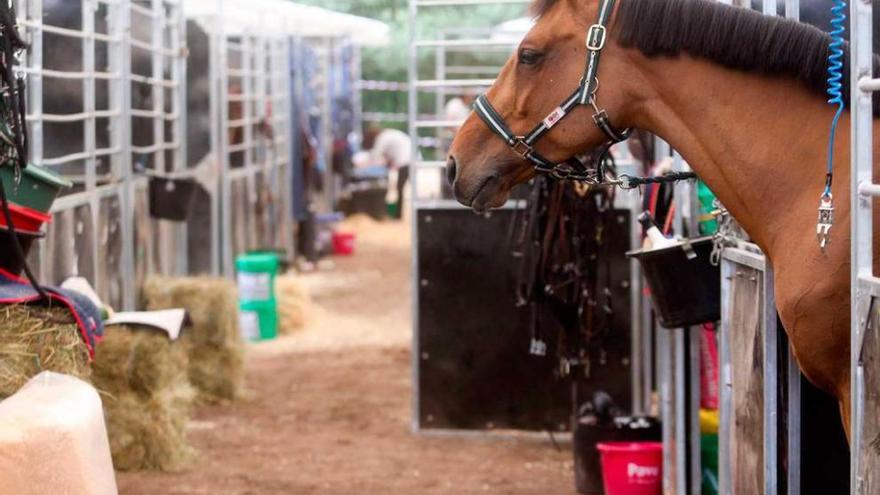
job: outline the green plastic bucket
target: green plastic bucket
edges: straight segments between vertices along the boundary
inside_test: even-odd
[[[719,491],[718,481],[719,471],[719,436],[716,434],[702,434],[701,439],[702,482],[702,495],[718,495]]]
[[[49,212],[54,201],[62,190],[73,187],[73,183],[65,179],[48,169],[30,163],[22,172],[19,184],[15,185],[15,168],[10,166],[0,166],[0,179],[10,202],[42,212]]]
[[[240,302],[240,324],[242,336],[247,340],[252,341],[256,341],[271,340],[277,338],[278,332],[278,315],[276,302]]]
[[[280,267],[280,260],[277,253],[261,252],[243,254],[237,258],[236,263],[242,333],[244,338],[251,340],[269,340],[277,337],[278,328],[277,301],[275,295],[275,280]]]

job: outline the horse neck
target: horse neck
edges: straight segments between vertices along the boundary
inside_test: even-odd
[[[631,54],[637,74],[631,79],[639,85],[633,89],[633,107],[629,113],[635,126],[655,133],[676,149],[713,191],[760,247],[770,253],[782,233],[795,227],[815,239],[816,210],[824,182],[828,135],[833,109],[818,95],[794,81],[729,70],[709,62],[685,56],[674,58],[647,58],[639,54]],[[841,198],[848,197],[848,119],[844,116],[836,147],[835,194]],[[837,201],[841,216],[849,210],[844,199]]]

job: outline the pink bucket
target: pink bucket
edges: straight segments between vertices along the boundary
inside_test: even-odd
[[[597,448],[601,454],[601,460],[605,495],[662,495],[662,476],[663,448],[662,443],[654,442],[611,442],[609,443],[598,443]]]
[[[355,253],[356,237],[355,233],[337,232],[332,233],[332,242],[334,254],[344,256],[349,256]]]

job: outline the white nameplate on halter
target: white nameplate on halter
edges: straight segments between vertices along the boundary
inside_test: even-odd
[[[566,114],[564,110],[560,107],[558,107],[543,120],[543,124],[549,129],[559,122]]]

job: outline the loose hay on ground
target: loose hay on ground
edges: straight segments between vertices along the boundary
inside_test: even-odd
[[[308,321],[311,308],[311,299],[308,291],[295,274],[282,275],[276,279],[276,293],[279,317],[279,334],[288,335],[304,328]]]
[[[43,371],[52,371],[74,376],[88,381],[90,373],[88,348],[82,339],[75,320],[66,308],[19,305],[0,306],[0,399],[5,398],[15,393],[32,377]]]
[[[235,286],[226,279],[205,277],[191,278],[177,278],[157,277],[147,281],[144,287],[145,306],[151,310],[186,308],[193,325],[186,329],[180,340],[186,346],[189,357],[188,373],[190,381],[195,388],[200,402],[214,403],[233,400],[240,395],[244,379],[244,342],[240,336],[237,294]]]
[[[172,342],[165,333],[153,329],[114,326],[107,328],[105,338],[97,347],[93,375],[95,386],[102,392],[111,450],[116,469],[123,471],[154,469],[164,471],[180,471],[188,466],[194,454],[186,435],[186,426],[191,413],[194,393],[187,376],[188,360],[185,348],[178,342]]]

